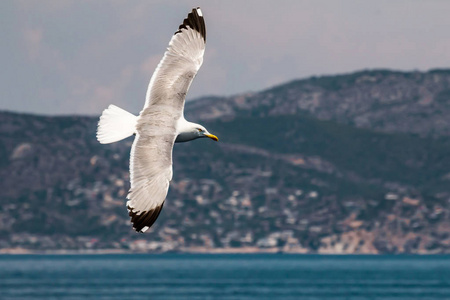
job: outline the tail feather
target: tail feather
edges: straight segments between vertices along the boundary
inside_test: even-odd
[[[137,116],[134,115],[114,105],[110,105],[107,109],[104,110],[101,116],[98,124],[97,133],[97,139],[100,143],[105,144],[116,142],[126,138],[134,134],[136,129],[136,124]]]

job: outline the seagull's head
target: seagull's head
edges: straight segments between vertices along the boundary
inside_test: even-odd
[[[178,135],[176,139],[176,142],[184,142],[200,138],[204,138],[206,137],[211,139],[215,141],[218,141],[218,137],[210,133],[209,132],[205,127],[199,124],[194,123],[185,121],[183,121],[179,123],[178,128]]]
[[[208,132],[208,131],[204,126],[197,124],[195,124],[194,132],[197,134],[198,138],[202,138],[206,137],[211,139],[215,141],[216,141],[220,140],[214,135]]]

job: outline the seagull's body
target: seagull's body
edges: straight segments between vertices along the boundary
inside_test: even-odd
[[[97,138],[103,144],[114,142],[135,134],[135,138],[131,149],[130,164],[130,179],[131,187],[127,197],[127,206],[135,231],[145,232],[156,220],[163,206],[172,176],[172,150],[175,142],[184,142],[203,137],[208,137],[217,141],[217,137],[209,133],[202,125],[186,121],[183,113],[186,94],[194,77],[202,64],[206,38],[206,30],[201,8],[194,8],[173,36],[163,58],[156,69],[150,81],[143,110],[136,116],[112,104],[103,112],[98,125]]]

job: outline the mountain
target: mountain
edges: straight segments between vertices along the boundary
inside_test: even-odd
[[[129,251],[133,252],[192,251],[200,252],[229,251],[251,252],[264,251],[307,253],[450,253],[450,70],[437,70],[426,72],[400,72],[378,70],[335,76],[318,77],[295,81],[260,92],[230,97],[206,97],[186,104],[187,119],[200,122],[221,139],[217,144],[205,139],[174,145],[174,176],[164,209],[149,234],[138,234],[132,231],[124,203],[129,184],[128,163],[132,138],[112,145],[100,145],[95,138],[97,118],[75,116],[65,117],[46,117],[4,112],[0,113],[0,248],[3,252],[68,250],[75,251]]]
[[[257,93],[227,98],[206,98],[188,104],[189,116],[201,119],[212,119],[245,115],[258,117],[294,115],[307,113],[320,120],[330,120],[360,128],[389,133],[413,133],[423,136],[450,136],[450,108],[448,100],[450,96],[450,70],[433,70],[425,73],[421,72],[396,72],[384,70],[358,72],[346,75],[315,77],[295,81]]]

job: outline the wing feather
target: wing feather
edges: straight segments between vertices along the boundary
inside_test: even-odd
[[[130,177],[131,187],[127,197],[129,199],[127,206],[133,227],[138,231],[144,232],[154,223],[161,210],[168,192],[170,182],[172,178],[172,152],[177,133],[177,122],[183,115],[185,97],[191,83],[202,63],[206,38],[206,30],[202,14],[199,8],[194,8],[184,21],[170,41],[169,46],[151,79],[147,92],[145,105],[137,120],[136,135],[131,151],[130,162]]]
[[[152,104],[163,102],[172,106],[182,112],[184,105],[185,96],[193,79],[202,65],[206,39],[206,31],[203,17],[199,8],[192,9],[192,11],[180,26],[178,31],[174,34],[169,43],[167,50],[151,78],[147,92],[144,110]]]

